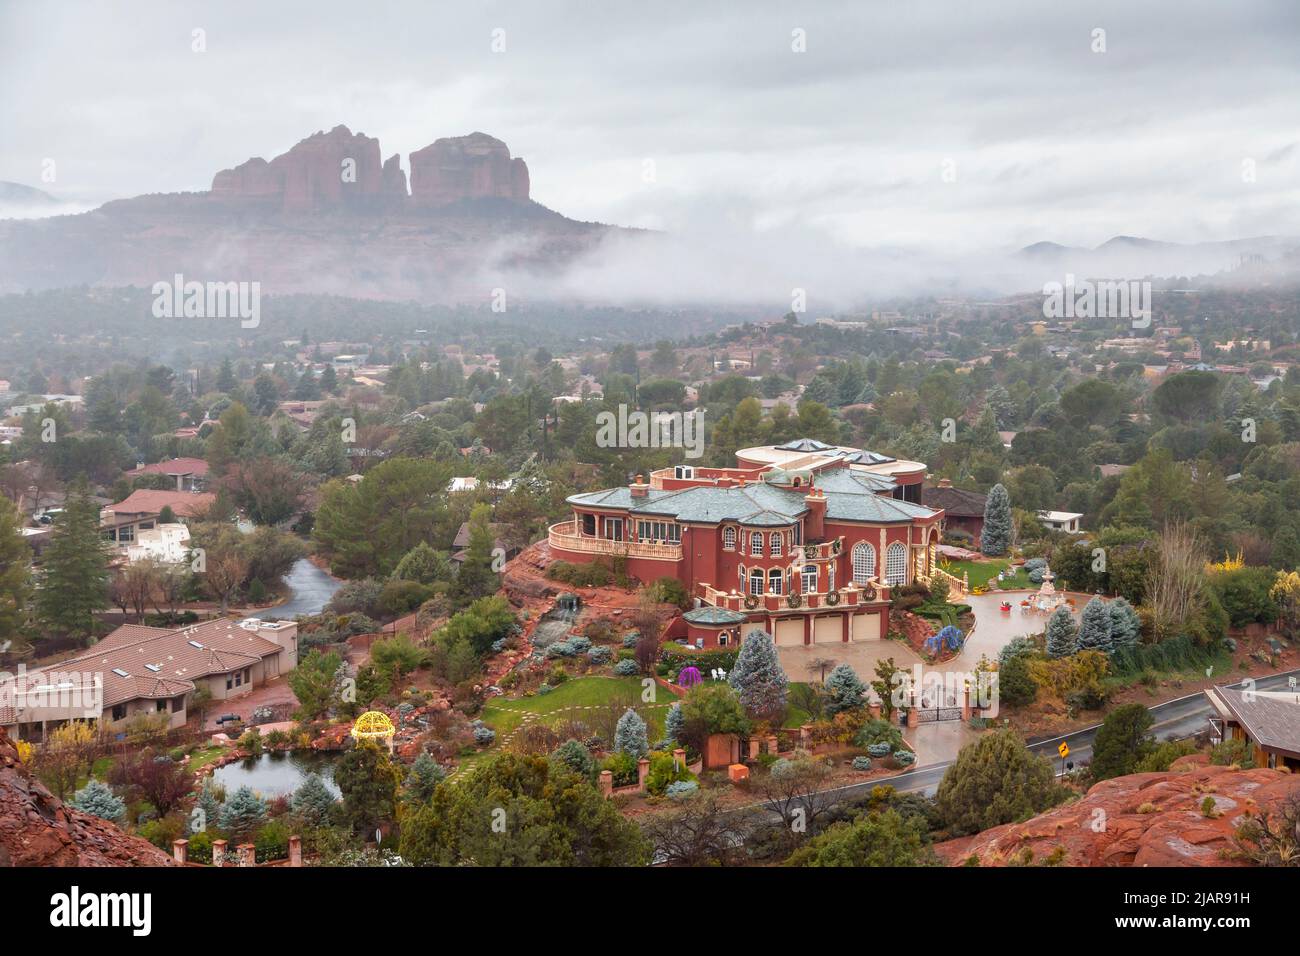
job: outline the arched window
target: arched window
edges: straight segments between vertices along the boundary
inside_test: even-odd
[[[735,550],[737,535],[737,529],[733,526],[728,526],[724,528],[723,545],[725,550]]]
[[[757,596],[762,595],[764,591],[764,574],[763,570],[759,568],[755,568],[750,573],[750,589],[749,594]]]
[[[750,555],[756,557],[763,557],[763,535],[759,532],[751,532],[750,537]]]
[[[907,549],[901,542],[894,542],[887,547],[886,554],[886,584],[891,586],[904,584],[906,581]]]
[[[818,568],[814,565],[805,565],[802,571],[802,590],[804,594],[812,593],[816,593],[818,582]]]
[[[768,573],[769,589],[770,593],[777,595],[781,595],[783,588],[782,589],[783,576],[781,570],[773,568]]]
[[[779,532],[773,532],[770,536],[770,545],[769,554],[773,557],[781,557],[783,550],[783,535]]]
[[[854,583],[860,586],[867,585],[877,572],[877,558],[876,549],[868,542],[859,542],[852,548],[852,566]]]

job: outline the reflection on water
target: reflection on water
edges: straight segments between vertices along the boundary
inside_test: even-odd
[[[229,764],[214,771],[213,779],[223,786],[228,794],[242,786],[247,786],[265,798],[271,798],[291,793],[297,789],[308,774],[317,773],[335,796],[340,793],[332,778],[332,768],[339,755],[306,751],[302,752],[266,752],[258,756]]]

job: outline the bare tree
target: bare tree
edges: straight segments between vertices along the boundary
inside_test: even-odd
[[[1275,815],[1270,813],[1250,814],[1238,830],[1237,843],[1239,850],[1250,860],[1260,865],[1275,867],[1300,867],[1300,793],[1293,793],[1284,800]]]
[[[649,817],[643,825],[643,831],[654,847],[656,860],[671,866],[697,867],[738,865],[744,858],[743,835],[737,831],[735,823],[740,815],[732,815],[732,820],[719,808],[716,796],[698,793],[677,802],[673,809]]]
[[[137,622],[142,621],[147,606],[151,603],[158,589],[158,571],[156,562],[151,559],[147,559],[130,564],[119,573],[118,578],[122,583],[125,595],[135,613]]]
[[[1158,640],[1175,634],[1201,609],[1204,599],[1204,580],[1205,545],[1199,535],[1183,521],[1171,521],[1164,526],[1156,556],[1148,572],[1146,584],[1147,600],[1152,612],[1155,633]]]
[[[835,804],[835,796],[826,788],[832,774],[831,764],[825,759],[817,757],[806,751],[797,751],[794,756],[775,761],[767,773],[754,778],[752,785],[761,798],[765,806],[780,817],[787,837],[792,841],[799,835],[812,832],[816,821],[826,814]]]

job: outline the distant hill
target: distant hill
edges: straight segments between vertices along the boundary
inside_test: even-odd
[[[1116,236],[1091,249],[1067,246],[1048,241],[1038,242],[1018,250],[1014,257],[1020,265],[1053,270],[1062,274],[1068,272],[1081,277],[1135,278],[1207,275],[1234,269],[1257,262],[1276,262],[1296,256],[1300,251],[1300,237],[1268,236],[1222,241],[1184,244],[1131,236]]]
[[[397,154],[382,162],[378,140],[340,126],[310,136],[270,162],[259,157],[215,174],[210,191],[147,195],[109,202],[91,212],[40,219],[0,221],[0,293],[77,286],[151,286],[179,274],[201,282],[258,281],[266,293],[323,292],[367,298],[487,301],[499,276],[523,273],[551,274],[619,228],[571,220],[531,200],[528,167],[499,140],[482,132],[439,140],[409,155],[410,189]]]

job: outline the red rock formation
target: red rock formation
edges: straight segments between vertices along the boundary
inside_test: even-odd
[[[378,141],[340,125],[327,132],[317,132],[268,163],[260,158],[254,158],[231,170],[223,170],[214,177],[211,194],[214,199],[276,201],[284,212],[310,212],[377,197],[388,192],[387,188],[395,177],[381,166]]]
[[[1042,863],[1059,847],[1065,850],[1064,866],[1220,866],[1245,864],[1235,853],[1234,836],[1246,813],[1276,812],[1284,800],[1300,791],[1300,776],[1267,769],[1242,770],[1206,764],[1204,755],[1177,760],[1170,772],[1136,774],[1107,780],[1093,786],[1082,799],[1039,815],[1023,823],[996,827],[971,837],[947,841],[934,847],[942,859],[953,865],[961,865],[974,854],[983,866],[1003,865],[1030,849],[1034,862]],[[1201,807],[1207,796],[1214,799],[1216,816],[1206,817]]]
[[[384,162],[382,170],[382,191],[385,199],[394,200],[399,202],[405,201],[408,197],[406,173],[401,169],[399,155],[395,154]]]
[[[62,803],[19,762],[17,752],[4,731],[0,727],[0,866],[174,866],[172,857],[142,839],[127,835],[111,823],[69,807]]]
[[[429,146],[410,154],[411,195],[414,202],[425,205],[443,205],[464,199],[487,198],[501,198],[525,203],[529,198],[529,179],[526,164],[519,158],[512,159],[505,143],[487,134],[476,132],[466,136],[439,139]]]

